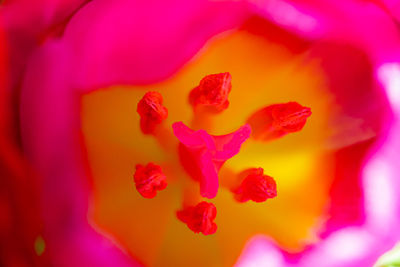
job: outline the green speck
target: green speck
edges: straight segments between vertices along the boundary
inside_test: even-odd
[[[44,253],[46,244],[45,243],[45,242],[42,236],[39,235],[36,239],[34,243],[34,248],[37,255],[40,256]]]

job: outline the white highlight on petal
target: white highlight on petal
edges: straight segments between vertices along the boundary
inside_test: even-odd
[[[371,236],[365,231],[360,228],[347,228],[334,233],[327,239],[323,245],[323,249],[325,253],[329,259],[334,259],[338,263],[340,262],[351,261],[358,258],[364,257],[366,253],[370,250],[370,246],[372,242]]]
[[[365,194],[365,207],[367,223],[373,228],[383,230],[388,229],[390,223],[396,219],[392,216],[396,216],[396,208],[395,204],[396,202],[395,193],[396,188],[391,184],[392,174],[388,165],[382,160],[375,158],[368,163],[363,170]]]
[[[275,248],[270,240],[263,236],[262,235],[258,235],[249,240],[242,252],[242,254],[235,265],[235,267],[277,267],[284,266],[283,261],[283,257],[280,251]]]
[[[400,65],[397,63],[386,63],[382,65],[377,69],[377,74],[378,78],[385,88],[387,93],[388,98],[391,104],[393,109],[400,113]]]
[[[269,0],[262,10],[278,24],[291,28],[298,31],[303,32],[310,33],[315,31],[318,25],[316,19],[311,16],[305,14],[300,11],[292,5],[284,1],[280,0]]]

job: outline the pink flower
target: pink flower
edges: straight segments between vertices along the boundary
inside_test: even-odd
[[[187,263],[185,257],[194,259],[193,266],[204,263],[231,266],[237,258],[237,266],[301,266],[370,266],[399,239],[400,201],[397,192],[399,183],[396,161],[400,144],[396,137],[399,131],[399,83],[397,77],[400,72],[398,58],[399,36],[397,26],[398,11],[390,1],[346,1],[284,1],[280,0],[228,1],[140,1],[125,0],[105,1],[44,1],[32,7],[27,1],[6,1],[0,14],[1,28],[8,43],[6,50],[11,63],[4,68],[6,81],[1,81],[2,92],[17,94],[19,87],[18,107],[4,109],[2,124],[11,132],[0,139],[6,148],[0,151],[7,175],[8,186],[20,201],[15,214],[3,217],[33,223],[13,226],[23,230],[14,249],[16,257],[4,257],[5,263],[50,264],[61,266],[131,266]],[[276,207],[277,217],[292,213],[316,212],[302,208],[302,202],[330,198],[325,211],[320,215],[321,225],[310,226],[310,237],[294,251],[289,251],[290,240],[298,239],[290,228],[304,229],[303,221],[273,221],[274,213],[267,222],[278,230],[259,233],[245,244],[245,237],[254,230],[239,228],[254,219],[255,232],[259,224],[255,222],[262,206],[250,206],[257,203],[243,203],[230,206],[220,204],[234,199],[227,180],[222,184],[212,167],[238,153],[242,140],[220,157],[215,138],[206,132],[193,131],[175,123],[175,135],[196,160],[208,160],[207,172],[200,175],[202,195],[213,198],[218,190],[226,194],[216,200],[217,216],[210,205],[203,209],[212,214],[205,229],[198,229],[192,209],[183,210],[190,229],[215,233],[213,218],[217,222],[216,243],[198,236],[174,235],[188,229],[172,227],[181,222],[164,211],[172,208],[176,194],[159,194],[152,200],[138,198],[130,211],[118,210],[119,202],[130,203],[132,195],[125,196],[118,185],[118,173],[108,174],[116,180],[101,180],[110,191],[102,191],[100,170],[99,165],[113,166],[113,148],[109,146],[110,158],[96,143],[117,142],[123,152],[130,143],[120,136],[107,140],[101,133],[114,128],[101,128],[100,135],[91,135],[93,129],[87,118],[107,120],[104,111],[98,109],[96,114],[87,106],[97,90],[117,85],[151,87],[183,84],[185,89],[174,88],[161,90],[170,117],[181,115],[184,121],[189,120],[185,113],[179,113],[170,103],[184,103],[182,91],[198,84],[200,78],[187,69],[197,64],[193,58],[218,50],[209,40],[221,33],[234,35],[238,31],[260,38],[247,51],[265,46],[266,56],[259,52],[255,58],[241,58],[256,80],[263,78],[279,89],[277,79],[293,81],[292,86],[305,90],[309,87],[322,87],[320,103],[332,101],[338,110],[330,110],[327,123],[313,129],[325,129],[317,141],[306,139],[283,146],[283,140],[290,140],[290,135],[281,138],[273,150],[277,158],[283,160],[297,150],[323,144],[319,153],[334,165],[325,164],[320,158],[315,163],[322,164],[319,178],[327,184],[327,176],[333,179],[327,191],[319,193],[305,184],[291,186],[275,176],[279,198],[265,202],[265,208]],[[255,80],[241,78],[240,71],[232,69],[232,82],[232,97],[224,114],[230,113],[230,123],[240,126],[259,108],[260,103],[271,104],[263,92],[255,93]],[[300,92],[285,96],[283,86],[272,96],[284,103],[303,100],[312,103],[314,122],[323,122],[323,108],[314,108],[317,96]],[[126,163],[133,166],[148,157],[157,157],[149,136],[137,152],[138,158]],[[38,256],[32,252],[32,242],[42,235],[46,245],[44,255]],[[281,66],[278,71],[253,68],[258,59],[269,58],[271,67]],[[163,239],[175,241],[164,245],[186,249],[186,241],[195,248],[182,252],[162,250]],[[246,159],[258,160],[263,154],[257,149],[256,156],[241,150],[242,158],[235,162],[239,166]],[[11,197],[2,197],[1,207],[6,211],[11,210]],[[206,60],[203,77],[219,67]],[[115,211],[100,219],[102,205],[109,205]],[[232,164],[220,172],[220,177],[234,175]],[[290,175],[300,175],[293,162],[287,159]],[[123,219],[131,216],[129,212],[138,212],[133,226]],[[24,181],[31,183],[33,194],[27,196]],[[206,152],[199,156],[190,150],[199,146]],[[136,102],[132,107],[126,116],[135,117]],[[243,38],[228,44],[246,44],[249,39]],[[233,68],[237,65],[227,57],[220,57]],[[26,253],[19,253],[18,242],[27,247]],[[116,128],[125,119],[112,117]],[[125,230],[128,224],[136,235],[134,239]],[[246,218],[241,211],[249,212],[254,207],[255,214]],[[117,161],[124,161],[126,157],[119,153]],[[280,60],[297,64],[279,65]],[[27,215],[31,201],[34,212]],[[236,53],[230,56],[235,60],[242,54]],[[122,99],[109,97],[108,103]],[[102,156],[108,160],[104,164],[99,164]],[[10,229],[12,224],[4,223],[4,229]],[[178,79],[187,76],[188,84]],[[302,82],[303,77],[317,82]],[[314,168],[313,161],[298,164],[308,164]],[[237,218],[226,224],[227,218]],[[132,172],[129,177],[133,189]],[[165,230],[170,223],[172,231]],[[263,168],[266,173],[274,169]]]

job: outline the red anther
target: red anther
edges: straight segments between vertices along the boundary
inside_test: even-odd
[[[201,80],[199,85],[190,92],[189,99],[190,104],[195,108],[198,106],[203,106],[209,108],[208,110],[214,112],[220,112],[226,109],[229,105],[228,96],[231,90],[231,74],[227,72],[225,73],[207,75]]]
[[[214,204],[203,201],[193,207],[188,207],[182,210],[177,212],[178,219],[185,223],[193,232],[197,233],[201,232],[205,235],[209,235],[215,233],[217,229],[217,225],[213,221],[216,217],[217,210]]]
[[[288,132],[295,132],[301,130],[304,126],[308,117],[311,116],[311,109],[307,107],[302,106],[296,102],[289,102],[289,103],[277,105],[272,109],[272,116],[274,120],[275,127],[280,128]]]
[[[144,134],[149,134],[153,133],[157,125],[159,124],[168,117],[168,112],[167,108],[162,105],[163,101],[162,95],[157,92],[147,92],[139,102],[137,106],[137,111],[141,117],[140,121],[140,125],[141,129]]]
[[[300,131],[304,126],[308,117],[312,114],[310,108],[302,106],[296,102],[290,102],[282,104],[276,104],[268,106],[256,112],[249,118],[247,122],[252,128],[252,134],[254,138],[262,140],[268,140],[281,137],[289,133]]]
[[[275,180],[271,177],[263,174],[263,168],[253,168],[242,172],[240,176],[244,176],[245,177],[241,184],[237,189],[233,191],[235,195],[235,199],[241,202],[245,202],[249,200],[256,202],[263,202],[268,199],[273,198],[277,196],[277,188]]]
[[[167,185],[166,178],[160,166],[153,163],[149,163],[145,166],[141,165],[140,164],[136,165],[136,171],[134,175],[134,180],[136,187],[137,191],[145,198],[154,198],[158,191],[165,189]]]

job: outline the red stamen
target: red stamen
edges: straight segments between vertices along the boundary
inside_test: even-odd
[[[165,189],[167,185],[166,178],[160,166],[153,163],[150,163],[145,166],[141,165],[136,165],[136,171],[134,175],[134,183],[135,181],[137,191],[145,198],[154,198],[158,191]]]
[[[207,75],[201,80],[199,85],[190,92],[189,99],[190,104],[192,105],[195,110],[198,107],[205,107],[208,111],[215,112],[220,112],[226,109],[229,105],[228,96],[231,90],[231,74],[227,72],[225,73]]]
[[[162,95],[157,92],[147,92],[139,102],[137,106],[137,111],[141,117],[140,121],[140,125],[141,129],[144,134],[150,134],[154,133],[157,125],[161,124],[161,122],[167,118],[168,114],[168,110],[162,105],[163,101]]]
[[[239,175],[245,177],[241,184],[237,189],[233,191],[235,195],[235,199],[240,202],[245,202],[249,200],[256,202],[263,202],[268,199],[273,198],[277,196],[277,191],[276,184],[275,180],[271,177],[263,174],[263,168],[254,168],[244,171]]]
[[[308,117],[312,114],[310,108],[302,106],[296,102],[289,102],[284,104],[276,104],[268,106],[254,113],[247,121],[252,128],[252,134],[254,138],[266,141],[272,139],[278,138],[290,133],[300,131],[304,126]]]
[[[215,233],[217,229],[217,225],[213,221],[216,217],[217,210],[214,204],[203,201],[193,207],[187,207],[182,210],[177,212],[178,219],[185,223],[193,232],[197,233],[201,232],[205,235],[209,235]]]

